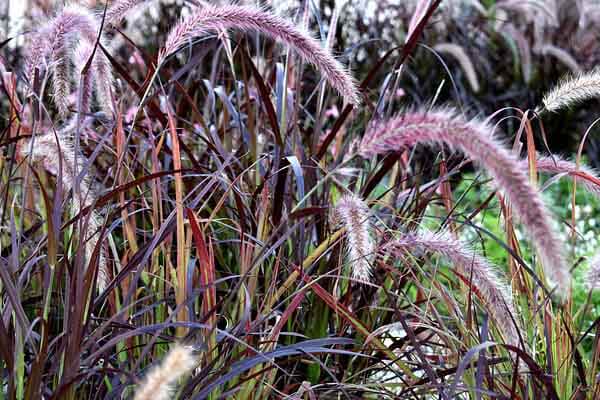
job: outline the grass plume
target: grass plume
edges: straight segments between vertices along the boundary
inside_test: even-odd
[[[168,36],[164,46],[160,51],[158,59],[159,66],[168,57],[189,41],[208,32],[231,29],[237,29],[244,32],[251,31],[257,31],[292,48],[307,62],[313,65],[320,72],[333,88],[337,90],[346,101],[355,105],[360,103],[360,96],[354,80],[345,68],[316,40],[307,33],[299,29],[291,22],[271,13],[252,6],[244,6],[230,5],[218,7],[207,5],[195,10],[190,16],[183,19],[173,28]]]
[[[75,5],[67,5],[57,15],[39,28],[37,32],[32,35],[30,48],[26,62],[26,75],[29,82],[33,82],[36,69],[40,71],[46,70],[52,73],[52,91],[55,103],[62,118],[66,118],[69,112],[69,106],[68,97],[71,92],[71,63],[75,63],[80,72],[83,65],[78,64],[83,61],[77,49],[79,43],[84,42],[88,49],[94,47],[100,32],[100,28],[97,18],[89,9]],[[94,53],[93,66],[90,70],[91,79],[95,84],[98,101],[104,111],[110,113],[111,109],[109,100],[112,87],[112,73],[108,60],[101,50],[97,49]]]
[[[77,122],[73,119],[54,134],[50,132],[36,136],[32,142],[28,140],[20,144],[20,157],[28,157],[31,162],[40,164],[54,175],[61,177],[63,186],[67,192],[74,188],[76,176],[84,167],[86,163],[85,157],[80,154],[77,158],[77,169],[76,164],[75,151],[72,137]],[[89,264],[100,238],[101,218],[97,211],[93,210],[86,222],[86,229],[80,240],[84,245],[86,259]],[[78,214],[85,208],[93,205],[94,199],[91,180],[87,173],[80,182],[81,198],[74,195],[72,204],[74,216]],[[101,248],[99,253],[97,285],[99,290],[103,291],[106,287],[109,279],[108,266],[102,244],[100,244]]]
[[[115,0],[110,3],[106,13],[105,21],[107,25],[114,26],[118,25],[123,18],[125,18],[127,14],[141,5],[148,0]]]
[[[585,278],[585,282],[587,286],[590,290],[595,290],[600,289],[600,251],[594,255],[590,261],[588,270],[586,272]]]
[[[191,347],[180,344],[175,344],[169,351],[160,365],[154,367],[147,375],[136,391],[134,400],[168,400],[172,398],[172,393],[175,385],[179,379],[192,372],[197,365],[198,360],[194,355]]]
[[[568,108],[593,98],[600,97],[600,68],[596,68],[591,71],[564,78],[552,89],[544,95],[542,102],[544,106],[538,112],[545,110],[552,112],[556,112],[564,108]]]
[[[463,70],[466,78],[473,91],[477,93],[481,89],[475,68],[471,59],[463,47],[452,43],[439,43],[433,49],[438,52],[448,54],[455,58],[458,62]]]
[[[579,166],[574,162],[555,155],[550,156],[539,156],[536,161],[537,171],[543,173],[547,173],[555,175],[561,174],[571,176],[573,179],[578,178],[578,182],[581,182],[583,186],[587,191],[600,199],[600,179],[597,174],[593,169],[582,163]],[[525,160],[523,167],[527,169],[527,163]]]
[[[510,288],[505,282],[498,271],[482,257],[469,248],[467,244],[460,242],[447,233],[434,233],[428,231],[420,233],[408,233],[385,245],[383,251],[391,250],[397,257],[402,257],[409,253],[416,256],[420,256],[424,253],[431,253],[440,255],[448,259],[452,264],[453,269],[457,272],[462,280],[470,286],[475,294],[480,298],[505,338],[506,343],[519,347],[520,340],[518,332],[520,328],[516,323],[517,317]]]
[[[334,210],[334,220],[344,227],[346,231],[348,260],[351,265],[352,277],[362,282],[370,282],[372,277],[371,266],[371,260],[375,250],[375,243],[371,234],[370,219],[370,211],[367,205],[360,198],[353,194],[349,194],[342,197],[337,203]]]
[[[75,49],[74,54],[75,65],[78,67],[77,75],[79,78],[80,85],[78,89],[77,97],[76,101],[81,101],[80,107],[77,112],[84,113],[89,113],[91,109],[92,98],[94,87],[93,89],[92,74],[89,72],[84,75],[84,66],[93,53],[93,48],[91,44],[87,42],[80,42]]]
[[[400,150],[420,144],[443,144],[461,151],[475,161],[492,176],[496,184],[507,196],[538,249],[546,275],[558,286],[558,294],[563,296],[567,293],[570,283],[570,271],[564,256],[563,244],[552,226],[552,220],[544,205],[541,195],[529,182],[529,178],[520,161],[497,140],[492,135],[493,131],[492,127],[478,120],[467,121],[452,109],[436,109],[429,112],[420,111],[407,113],[372,125],[363,138],[359,151],[363,157],[370,157],[377,154]]]

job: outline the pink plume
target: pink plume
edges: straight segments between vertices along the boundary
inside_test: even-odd
[[[592,258],[590,262],[589,268],[586,273],[585,280],[586,284],[590,290],[595,290],[600,289],[600,252],[597,252]]]
[[[564,174],[574,178],[578,178],[577,181],[582,183],[583,187],[588,191],[600,199],[600,179],[595,171],[584,164],[580,163],[578,168],[576,163],[565,159],[555,155],[551,156],[541,156],[537,158],[536,165],[539,172],[553,174]],[[527,161],[524,161],[524,167],[527,168]]]
[[[520,161],[497,140],[492,135],[493,129],[485,123],[476,120],[468,121],[450,109],[437,109],[430,112],[412,112],[375,124],[368,130],[363,138],[359,151],[362,156],[367,157],[391,151],[397,151],[420,144],[444,144],[461,151],[477,163],[492,176],[496,184],[505,194],[513,206],[536,246],[546,274],[558,287],[558,294],[564,296],[568,291],[570,283],[570,271],[564,256],[563,244],[552,226],[552,220],[544,205],[541,195],[529,182],[529,178]]]
[[[371,281],[372,274],[371,269],[371,261],[375,252],[375,243],[371,234],[370,211],[367,205],[360,198],[355,195],[346,195],[337,202],[334,211],[334,215],[336,222],[345,227],[346,231],[348,258],[351,265],[353,278],[363,282],[367,282]]]
[[[73,117],[64,127],[57,131],[55,136],[52,132],[36,135],[33,141],[33,147],[30,139],[19,145],[20,157],[28,157],[31,162],[40,164],[47,170],[56,175],[60,175],[65,191],[73,190],[77,173],[85,166],[86,160],[82,153],[75,159],[75,151],[72,137],[76,127],[77,118]],[[84,244],[85,255],[88,262],[91,260],[94,250],[100,240],[100,230],[102,226],[100,215],[94,210],[89,215],[86,231],[81,235],[80,242]],[[73,198],[72,209],[73,214],[78,214],[85,208],[94,204],[94,195],[91,178],[87,174],[80,183],[81,193],[81,200],[78,196]],[[101,248],[99,253],[97,286],[101,292],[106,288],[109,278],[108,266],[106,260],[106,252],[101,243]]]
[[[64,118],[68,113],[68,97],[71,91],[70,72],[70,63],[79,61],[75,51],[78,43],[86,43],[88,47],[94,47],[100,29],[97,19],[88,9],[74,5],[69,5],[62,9],[60,13],[45,24],[33,35],[28,58],[26,62],[26,75],[31,83],[36,70],[50,70],[53,74],[52,84],[54,99],[60,114]],[[99,103],[104,105],[112,87],[112,76],[109,63],[102,51],[98,47],[94,55],[93,63],[95,67],[90,72],[92,80],[95,84]],[[80,70],[83,65],[76,65]],[[107,107],[103,106],[104,110],[108,112]]]
[[[316,67],[324,76],[331,86],[337,90],[349,103],[360,104],[360,96],[354,80],[344,67],[317,41],[308,34],[298,28],[292,23],[271,13],[249,6],[239,6],[231,5],[218,7],[207,5],[195,10],[193,14],[179,22],[172,30],[168,36],[165,45],[160,51],[158,59],[159,64],[164,62],[166,58],[192,39],[212,31],[218,31],[232,28],[244,31],[257,31],[294,49],[303,59]]]
[[[418,234],[412,233],[406,234],[395,240],[385,245],[382,251],[390,251],[398,257],[404,257],[408,253],[418,257],[426,253],[438,254],[446,258],[451,262],[454,269],[465,283],[469,284],[475,294],[481,298],[483,304],[496,323],[508,343],[518,347],[520,343],[519,332],[520,327],[516,323],[518,315],[515,310],[511,290],[501,277],[497,270],[482,257],[470,249],[468,245],[455,239],[451,235],[444,233],[437,233],[426,232]]]

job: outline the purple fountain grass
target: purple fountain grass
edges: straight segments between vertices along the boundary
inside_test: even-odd
[[[587,286],[590,290],[595,290],[600,289],[600,252],[597,252],[592,258],[590,262],[589,268],[586,273],[585,278],[585,282]]]
[[[480,91],[480,86],[477,74],[471,58],[462,46],[451,43],[439,43],[434,46],[434,50],[441,53],[445,53],[450,55],[456,59],[463,70],[466,78],[473,91],[476,93]]]
[[[453,268],[464,282],[470,286],[475,294],[479,297],[491,316],[495,320],[500,332],[504,337],[507,343],[519,347],[520,343],[519,332],[520,328],[517,321],[517,314],[515,310],[511,289],[505,282],[498,271],[485,259],[472,250],[468,245],[453,238],[450,234],[442,233],[423,232],[406,234],[388,243],[382,248],[382,252],[391,251],[396,257],[404,257],[407,253],[418,256],[428,253],[438,254],[448,259],[452,264]]]
[[[48,69],[53,74],[52,85],[52,92],[60,115],[64,118],[68,113],[68,97],[71,91],[70,72],[70,62],[78,62],[75,52],[78,43],[85,42],[90,46],[95,45],[100,28],[96,17],[86,8],[74,5],[68,5],[62,9],[60,13],[45,24],[33,35],[28,58],[26,62],[26,75],[31,83],[36,70]],[[97,97],[106,112],[106,98],[109,94],[112,87],[112,76],[109,63],[105,55],[99,49],[94,53],[93,68],[89,71],[97,89]]]
[[[444,144],[463,152],[490,174],[499,188],[503,191],[513,206],[536,246],[546,274],[558,287],[557,293],[561,296],[566,296],[570,285],[570,271],[564,256],[564,245],[553,228],[551,218],[545,207],[540,193],[530,184],[528,176],[520,161],[497,140],[493,136],[492,127],[478,120],[467,121],[451,109],[437,109],[430,112],[410,112],[392,119],[374,124],[368,130],[362,140],[359,152],[364,158],[391,151],[396,151],[419,144]]]
[[[577,181],[582,183],[583,187],[589,192],[600,199],[600,179],[595,171],[591,168],[584,164],[580,163],[579,168],[575,162],[567,160],[558,156],[554,155],[552,156],[541,156],[537,158],[536,163],[538,172],[553,174],[560,174],[567,175],[573,178],[578,178]],[[527,162],[526,159],[523,163],[523,167],[527,169]]]
[[[116,0],[111,2],[106,12],[105,21],[106,25],[114,26],[118,25],[123,18],[125,18],[128,13],[135,9],[139,6],[148,1],[149,0]]]
[[[93,52],[93,47],[87,42],[80,42],[75,49],[74,54],[74,61],[78,69],[77,73],[79,78],[80,84],[78,88],[77,101],[80,102],[78,110],[79,113],[89,113],[91,108],[91,103],[93,92],[93,85],[91,73],[83,74],[83,69]]]
[[[360,95],[354,80],[344,67],[316,40],[307,33],[297,28],[293,23],[273,14],[251,6],[242,6],[230,5],[218,7],[207,5],[195,10],[189,17],[181,20],[172,30],[168,36],[165,45],[160,51],[157,64],[162,64],[166,58],[192,39],[205,34],[211,31],[226,30],[231,28],[243,31],[257,31],[294,49],[304,60],[313,65],[320,71],[331,86],[335,89],[350,103],[355,105],[360,103]]]
[[[135,393],[134,400],[167,400],[172,399],[173,390],[175,385],[179,379],[192,372],[198,363],[198,359],[193,353],[193,348],[179,344],[175,344],[167,354],[162,362],[148,373],[144,380],[139,386]]]
[[[556,112],[561,109],[569,107],[595,97],[600,97],[600,68],[597,68],[592,71],[564,78],[551,90],[545,95],[542,102],[544,107],[538,111],[546,110],[552,112]]]
[[[61,177],[63,186],[66,191],[72,190],[75,185],[76,174],[84,168],[86,160],[81,153],[77,158],[77,168],[75,168],[75,153],[72,135],[76,127],[76,117],[55,133],[49,132],[44,134],[36,135],[32,144],[29,139],[19,145],[20,157],[28,157],[31,162],[40,164],[51,173]],[[93,210],[86,222],[87,226],[80,239],[84,246],[85,255],[88,262],[91,260],[94,250],[100,239],[100,232],[102,225],[100,216],[97,211]],[[85,208],[93,205],[94,199],[91,180],[86,174],[80,183],[81,197],[74,196],[72,207],[73,214],[77,215]],[[97,285],[100,292],[105,289],[109,280],[108,267],[104,250],[101,246],[98,259],[98,270]]]
[[[375,244],[371,232],[370,211],[367,205],[359,198],[355,195],[351,194],[342,197],[336,204],[333,215],[335,222],[343,226],[346,231],[348,260],[351,265],[352,277],[362,282],[370,282],[372,277],[371,267],[371,263],[375,250]]]
[[[108,59],[99,47],[97,48],[92,63],[92,80],[94,85],[97,102],[101,109],[106,115],[110,116],[113,111],[112,99],[113,87],[113,78],[111,65]],[[102,46],[106,47],[105,42]]]

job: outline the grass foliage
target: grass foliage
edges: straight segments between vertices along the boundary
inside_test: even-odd
[[[0,399],[205,399],[427,398],[452,399],[600,399],[600,299],[596,293],[600,257],[595,254],[600,185],[595,171],[585,165],[585,143],[594,126],[581,134],[578,154],[550,154],[545,136],[562,134],[552,123],[570,106],[586,107],[598,94],[598,69],[562,81],[531,109],[499,106],[492,115],[478,115],[463,104],[441,104],[439,96],[449,90],[446,76],[431,75],[425,100],[405,91],[420,64],[412,58],[425,47],[454,59],[473,92],[492,103],[485,75],[469,58],[466,43],[427,43],[430,33],[452,26],[449,9],[438,0],[415,2],[406,36],[354,68],[355,49],[379,46],[364,40],[342,54],[335,52],[345,9],[337,4],[326,18],[312,1],[303,1],[293,14],[282,16],[270,7],[206,4],[202,1],[162,6],[153,32],[142,29],[158,17],[143,13],[144,1],[112,0],[105,5],[46,8],[29,33],[0,42],[0,348]],[[516,12],[516,2],[478,2],[479,19]],[[545,49],[568,63],[569,59],[548,43],[533,43],[536,55]],[[533,26],[554,26],[523,4],[522,15],[534,15]],[[531,74],[531,65],[522,65],[523,74]]]

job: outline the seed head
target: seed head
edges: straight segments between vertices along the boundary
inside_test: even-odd
[[[442,144],[461,151],[473,160],[493,178],[495,183],[504,193],[514,208],[537,248],[547,277],[557,286],[559,297],[567,294],[570,283],[570,271],[564,256],[563,244],[554,228],[539,191],[530,184],[528,176],[520,161],[496,139],[492,135],[493,129],[487,124],[477,120],[468,121],[450,109],[438,109],[428,112],[419,111],[412,112],[375,124],[368,130],[363,138],[359,151],[362,156],[367,157],[391,151],[397,151],[420,144]]]
[[[370,211],[367,205],[360,198],[352,194],[343,197],[338,201],[334,210],[334,219],[346,228],[348,261],[351,265],[353,278],[363,282],[367,282],[371,281],[372,274],[371,269],[371,264],[375,249],[375,243],[371,234]]]

